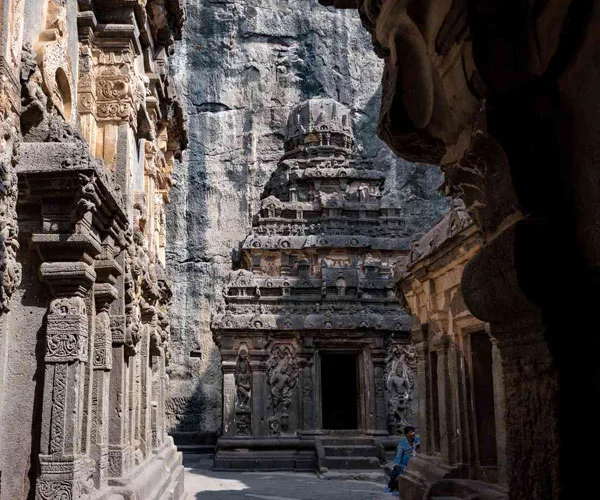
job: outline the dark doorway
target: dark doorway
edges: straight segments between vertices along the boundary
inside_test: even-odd
[[[492,344],[485,332],[481,331],[470,335],[471,340],[473,375],[475,416],[477,429],[479,460],[481,467],[493,467],[497,465],[496,429],[492,364]]]
[[[322,409],[323,415],[323,429],[357,429],[358,400],[357,381],[357,358],[356,354],[322,353],[321,358]]]

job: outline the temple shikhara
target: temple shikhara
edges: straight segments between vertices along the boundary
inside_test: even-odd
[[[597,463],[582,452],[600,448],[595,410],[588,408],[600,395],[598,306],[600,291],[600,2],[475,0],[0,0],[0,500],[175,500],[242,497],[289,500],[382,498],[398,487],[401,500],[568,500],[597,497]]]
[[[223,360],[223,435],[217,444],[215,466],[227,468],[250,468],[258,459],[271,460],[269,468],[293,469],[354,468],[369,465],[379,468],[375,444],[414,420],[415,376],[415,353],[409,342],[409,320],[395,297],[393,267],[407,258],[409,241],[402,237],[403,221],[393,197],[383,191],[385,175],[357,153],[349,109],[331,99],[311,99],[292,109],[286,126],[285,151],[266,188],[253,228],[242,244],[240,269],[232,271],[224,286],[225,310],[215,316],[212,326]],[[325,446],[323,458],[315,450],[315,441],[343,446],[349,430],[353,444],[372,445],[372,455],[351,460],[326,454],[335,449]],[[235,452],[240,446],[252,451]]]

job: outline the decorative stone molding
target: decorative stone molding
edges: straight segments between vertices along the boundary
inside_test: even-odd
[[[24,21],[25,0],[0,0],[0,191],[0,327],[16,325],[20,335],[1,336],[2,372],[12,362],[6,352],[30,352],[31,363],[17,374],[37,416],[28,422],[32,430],[14,463],[2,463],[2,493],[16,498],[23,494],[42,499],[111,497],[127,488],[145,497],[150,494],[142,481],[155,471],[162,487],[177,485],[171,495],[181,496],[182,466],[163,425],[170,327],[167,309],[172,292],[162,270],[165,252],[165,211],[173,166],[187,142],[183,116],[168,74],[169,46],[180,36],[184,13],[181,1],[43,0],[26,8],[34,14]],[[18,305],[31,313],[32,336],[21,334],[31,316],[18,313],[8,320],[11,296],[20,285],[24,300]],[[143,216],[136,219],[135,239],[128,222],[135,202],[129,179],[133,179],[143,192]],[[148,141],[149,158],[139,173],[135,147],[139,139]],[[0,391],[7,414],[15,414],[14,401],[5,399],[5,379],[0,380]],[[2,445],[15,449],[12,435],[3,428]],[[45,344],[43,353],[31,347],[37,337]],[[21,263],[30,279],[21,284]],[[19,242],[28,248],[18,254]],[[21,47],[23,38],[32,42]]]

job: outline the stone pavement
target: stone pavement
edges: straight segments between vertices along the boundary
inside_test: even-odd
[[[320,479],[316,474],[287,472],[236,472],[212,471],[212,456],[186,455],[184,459],[185,471],[185,485],[189,500],[228,500],[232,499],[255,500],[365,500],[394,500],[399,498],[383,491],[386,483],[380,482],[348,480]]]

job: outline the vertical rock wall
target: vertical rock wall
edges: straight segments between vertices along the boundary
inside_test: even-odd
[[[172,431],[215,433],[220,432],[222,383],[219,350],[214,344],[210,326],[211,315],[222,300],[222,278],[230,269],[257,208],[261,193],[283,151],[283,134],[289,108],[311,97],[331,97],[351,107],[358,141],[364,146],[365,155],[373,159],[381,169],[388,169],[387,196],[395,196],[404,210],[407,235],[418,235],[430,227],[448,205],[435,191],[441,181],[441,175],[431,167],[410,165],[394,156],[375,134],[380,95],[382,64],[373,53],[370,38],[362,26],[356,12],[337,11],[320,6],[315,0],[266,0],[232,1],[188,0],[187,6],[188,19],[183,40],[177,48],[174,64],[175,74],[184,103],[190,139],[187,155],[175,171],[168,220],[167,266],[174,283],[172,311],[173,358],[170,369],[170,401],[167,407]]]

